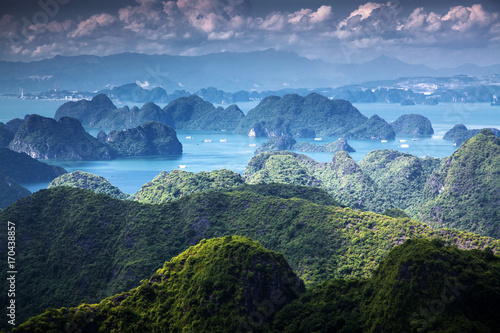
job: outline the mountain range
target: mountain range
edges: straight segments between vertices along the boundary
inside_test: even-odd
[[[145,86],[160,87],[171,93],[180,89],[195,91],[208,87],[216,87],[223,90],[234,92],[241,90],[253,91],[278,90],[286,88],[330,87],[375,80],[388,80],[405,77],[469,75],[480,76],[496,74],[500,73],[500,65],[481,67],[473,65],[462,66],[457,68],[433,69],[424,65],[417,65],[405,63],[396,59],[384,56],[362,64],[335,64],[319,60],[310,60],[294,53],[267,49],[269,50],[246,53],[225,52],[200,56],[178,56],[125,53],[101,57],[95,56],[77,56],[69,57],[57,56],[53,58],[29,63],[15,62],[0,62],[0,92],[18,93],[20,86],[26,92],[39,92],[57,88],[84,91],[97,91],[135,82]]]

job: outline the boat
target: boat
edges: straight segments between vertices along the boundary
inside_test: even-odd
[[[407,144],[403,144],[399,146],[402,148],[407,148],[411,147]]]
[[[250,146],[248,147],[254,147],[257,145],[253,143],[248,145]]]
[[[402,142],[401,143],[407,142],[407,140],[402,139],[398,141]]]
[[[226,139],[220,139],[220,142],[228,142],[228,140]]]
[[[186,139],[192,139],[192,137],[191,136],[187,136]]]
[[[384,139],[380,141],[383,143],[387,143],[389,141]]]
[[[179,165],[179,168],[183,169],[187,168],[187,165]]]
[[[322,141],[322,138],[320,137],[318,137],[313,139],[316,141]]]
[[[214,142],[210,139],[206,139],[202,142],[209,143]]]
[[[421,139],[415,138],[413,138],[412,141],[419,141]]]

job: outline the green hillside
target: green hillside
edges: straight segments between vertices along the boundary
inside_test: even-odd
[[[0,212],[0,220],[14,222],[16,226],[16,265],[23,268],[17,273],[16,300],[22,307],[18,320],[23,321],[49,307],[76,306],[83,300],[91,303],[132,288],[163,264],[164,258],[171,258],[203,239],[233,235],[251,237],[269,249],[282,253],[292,268],[307,285],[314,285],[332,278],[368,277],[392,248],[408,238],[440,237],[448,244],[453,244],[463,248],[483,248],[489,245],[495,252],[500,250],[500,241],[454,230],[434,230],[418,222],[340,207],[318,205],[303,199],[284,199],[274,196],[265,196],[243,191],[197,193],[169,203],[152,205],[114,199],[106,195],[69,187],[57,187],[40,191],[20,200]],[[7,227],[1,233],[0,246],[6,246]],[[0,294],[0,302],[6,302],[6,294]]]
[[[143,203],[160,203],[172,201],[193,193],[206,191],[216,189],[230,188],[235,186],[242,185],[244,182],[240,175],[230,170],[223,169],[209,172],[202,171],[198,173],[187,172],[180,170],[172,170],[170,173],[163,171],[150,182],[143,185],[140,190],[133,195],[133,199]]]
[[[484,129],[478,134],[465,142],[449,157],[443,163],[440,169],[430,177],[425,186],[424,193],[425,204],[420,213],[419,219],[435,227],[449,227],[473,232],[493,237],[500,238],[500,139],[488,129]]]
[[[431,241],[423,240],[409,240],[391,251],[369,279],[331,280],[310,289],[297,300],[288,305],[276,315],[273,324],[274,332],[302,333],[309,332],[478,332],[498,332],[499,323],[497,305],[500,300],[500,257],[492,254],[490,250],[480,251],[476,250],[466,251],[442,245],[437,239]]]
[[[395,207],[412,213],[413,217],[416,215],[415,211],[420,207],[422,199],[422,192],[429,176],[440,167],[442,160],[437,158],[420,158],[410,154],[403,153],[398,151],[384,149],[386,150],[374,150],[367,154],[358,164],[362,171],[373,180],[377,187],[378,196],[385,199],[382,207],[389,208]]]
[[[118,199],[126,199],[130,196],[128,194],[124,193],[117,187],[113,185],[105,178],[100,176],[85,172],[81,171],[75,171],[70,173],[62,175],[53,180],[49,185],[49,188],[60,186],[67,186],[79,188],[84,189],[88,189],[96,193],[101,193],[106,194]]]
[[[20,326],[15,332],[55,332],[59,331],[102,332],[236,332],[254,323],[251,314],[263,311],[262,307],[268,306],[269,315],[263,317],[259,324],[263,328],[271,323],[274,314],[304,291],[304,284],[295,275],[282,255],[265,249],[262,245],[247,238],[236,236],[228,236],[223,238],[204,240],[167,262],[149,279],[142,281],[139,287],[105,299],[98,304],[83,304],[76,308],[55,310],[50,310]]]
[[[66,170],[61,167],[48,165],[35,159],[24,153],[19,153],[6,148],[0,148],[0,173],[12,178],[18,182],[27,182],[50,181],[59,176],[66,173]]]
[[[346,151],[342,151],[334,154],[330,163],[318,162],[305,155],[284,151],[263,153],[253,157],[248,163],[243,176],[246,181],[251,184],[279,182],[288,184],[320,187],[326,191],[336,200],[353,208],[383,212],[383,205],[378,201],[376,185],[371,178],[364,174],[362,170]]]
[[[31,193],[30,191],[18,183],[13,179],[0,173],[0,209],[3,209],[17,200],[23,197],[30,195]]]
[[[73,308],[49,309],[18,327],[14,332],[266,332],[288,332],[292,333],[329,332],[496,332],[498,328],[497,304],[500,300],[500,257],[493,254],[491,249],[467,251],[444,245],[440,239],[409,240],[389,251],[387,256],[369,278],[331,279],[304,292],[304,283],[295,275],[282,255],[268,250],[250,239],[238,236],[202,240],[166,263],[152,277],[142,281],[138,287],[107,298],[96,304],[83,304]]]

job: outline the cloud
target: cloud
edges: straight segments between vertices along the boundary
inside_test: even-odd
[[[101,14],[97,14],[90,17],[90,18],[79,23],[76,29],[68,34],[68,37],[74,38],[77,37],[88,36],[98,28],[106,27],[112,24],[116,21],[116,18],[109,14],[103,13]]]
[[[405,36],[411,38],[411,43],[426,45],[430,43],[443,44],[453,44],[462,47],[474,47],[482,43],[486,44],[498,38],[500,34],[494,27],[498,23],[499,13],[489,13],[484,10],[481,4],[475,4],[470,7],[462,6],[451,7],[448,12],[442,15],[433,12],[427,13],[422,7],[414,9],[410,16],[402,20],[396,29]]]
[[[266,12],[257,16],[250,13],[251,0],[137,0],[135,4],[125,6],[114,12],[95,12],[86,17],[74,16],[59,22],[56,17],[46,24],[26,25],[22,18],[6,15],[0,16],[0,57],[17,56],[21,54],[42,58],[59,53],[69,55],[83,53],[108,54],[127,51],[133,52],[199,55],[222,50],[235,51],[249,51],[270,48],[293,51],[312,58],[322,57],[329,60],[341,53],[340,61],[352,59],[347,54],[364,54],[371,59],[374,55],[369,50],[389,53],[404,49],[410,55],[412,49],[435,48],[461,49],[500,44],[500,25],[498,13],[486,11],[481,4],[451,7],[439,12],[434,7],[418,5],[405,15],[397,2],[369,2],[354,6],[348,14],[339,15],[334,4],[308,9],[306,0],[302,9],[287,11],[285,7],[280,11]]]

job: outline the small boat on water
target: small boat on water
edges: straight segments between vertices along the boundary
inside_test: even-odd
[[[407,144],[403,144],[399,146],[402,148],[407,148],[411,147]]]
[[[192,137],[191,136],[187,136],[186,139],[192,139]]]
[[[413,138],[412,141],[419,141],[421,139],[415,138]]]
[[[214,141],[210,139],[206,139],[202,142],[209,143],[213,142]]]
[[[257,145],[253,143],[248,145],[250,146],[248,147],[254,147]]]
[[[180,170],[181,169],[183,169],[187,168],[187,165],[179,165]]]
[[[220,139],[220,142],[228,142],[228,140],[226,139]]]
[[[389,141],[384,139],[380,141],[383,143],[387,143]]]
[[[316,141],[322,141],[322,138],[321,137],[317,137],[313,139]]]
[[[402,142],[401,143],[407,142],[407,140],[402,139],[398,141]]]

